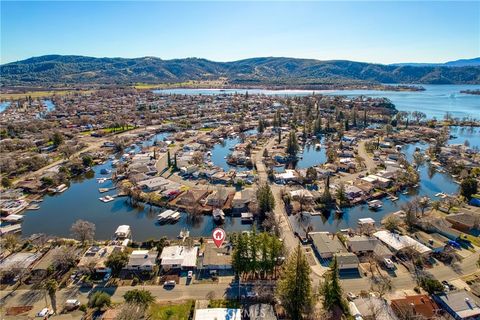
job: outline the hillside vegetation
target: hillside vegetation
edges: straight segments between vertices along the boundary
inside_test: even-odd
[[[153,57],[127,59],[123,58],[98,58],[79,56],[48,55],[6,64],[0,66],[3,86],[26,85],[85,84],[131,84],[140,83],[149,84],[182,82],[192,80],[214,80],[225,77],[230,84],[253,84],[264,85],[362,83],[410,83],[433,84],[480,84],[480,66],[464,66],[458,67],[436,66],[382,65],[339,60],[323,61],[308,59],[282,58],[270,57],[249,59],[231,62],[217,62],[195,58],[164,60]]]

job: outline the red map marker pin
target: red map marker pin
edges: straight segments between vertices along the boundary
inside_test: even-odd
[[[218,249],[219,248],[222,246],[222,245],[226,237],[226,232],[221,228],[215,228],[212,233],[212,237],[214,242]]]

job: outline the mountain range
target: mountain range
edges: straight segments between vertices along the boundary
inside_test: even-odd
[[[312,85],[335,84],[385,83],[452,84],[480,84],[480,58],[451,62],[440,65],[418,65],[404,64],[388,65],[339,60],[322,61],[318,60],[278,57],[270,57],[254,58],[230,62],[218,62],[197,58],[192,58],[165,60],[154,57],[130,58],[101,58],[67,55],[47,55],[1,65],[0,72],[2,79],[2,86],[10,86],[29,85],[44,86],[68,84],[118,84],[123,85],[137,83],[174,83],[192,80],[213,80],[224,78],[229,84],[240,85]]]

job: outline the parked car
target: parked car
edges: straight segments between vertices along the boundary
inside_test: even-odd
[[[39,312],[37,313],[37,317],[41,317],[44,318],[48,316],[53,315],[54,312],[48,308],[44,308]]]
[[[72,310],[78,308],[80,305],[80,301],[76,299],[67,299],[65,303],[65,309],[70,310]]]
[[[188,271],[187,277],[188,279],[192,279],[193,277],[193,271],[189,270],[191,271]]]
[[[387,258],[384,258],[384,263],[387,269],[391,269],[389,270],[395,269],[395,266],[393,262],[391,262],[393,261]]]
[[[176,283],[174,280],[167,280],[169,281],[165,281],[164,286],[165,287],[175,287]]]
[[[347,295],[347,299],[350,301],[354,300],[357,296],[353,293],[352,292],[348,292]]]

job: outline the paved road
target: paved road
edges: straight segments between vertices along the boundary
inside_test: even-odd
[[[299,243],[298,237],[295,237],[287,214],[285,210],[281,196],[282,187],[275,185],[271,185],[271,189],[275,199],[275,204],[274,213],[276,218],[280,225],[281,234],[284,241],[285,249],[286,247],[287,252],[294,249]],[[277,142],[276,138],[272,138],[258,151],[254,154],[254,160],[256,165],[258,177],[258,181],[259,185],[266,183],[268,183],[268,177],[266,168],[263,162],[263,154],[265,149],[270,150],[272,146],[276,144]]]

